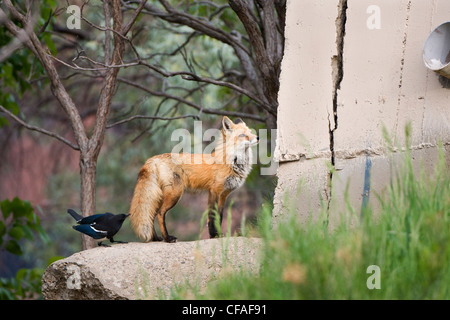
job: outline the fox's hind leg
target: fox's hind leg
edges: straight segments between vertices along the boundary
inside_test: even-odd
[[[163,238],[165,242],[176,242],[177,238],[168,234],[165,222],[165,216],[168,211],[177,204],[182,195],[183,189],[181,187],[172,186],[166,187],[163,191],[163,199],[162,204],[158,212],[157,216],[160,229]]]
[[[151,241],[157,241],[155,242],[162,241],[163,239],[163,238],[158,236],[154,227],[153,225],[153,231]]]

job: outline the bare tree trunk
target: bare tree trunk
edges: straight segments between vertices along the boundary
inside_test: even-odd
[[[92,135],[89,139],[89,147],[86,153],[81,150],[80,157],[81,193],[81,204],[83,216],[85,216],[96,213],[96,169],[98,156],[102,147],[104,138],[107,119],[112,99],[116,85],[117,75],[120,68],[109,68],[106,74],[103,87],[101,91],[97,109],[95,126]],[[124,35],[128,32],[122,27],[122,16],[119,0],[115,0],[111,3],[114,26],[114,30],[119,33]],[[118,34],[114,33],[114,48],[112,60],[112,65],[121,64],[121,57],[123,53],[123,40]],[[82,236],[82,248],[83,250],[95,247],[96,243],[92,238],[86,236]],[[105,62],[108,62],[110,58],[105,55]],[[104,8],[107,9],[107,3]],[[108,47],[109,43],[104,45]]]
[[[81,188],[81,209],[83,216],[87,216],[96,213],[96,160],[86,158],[80,155],[80,166]],[[82,249],[85,250],[96,246],[95,240],[88,236],[82,234]]]
[[[281,70],[281,61],[283,56],[284,46],[284,24],[286,5],[286,1],[278,0],[259,0],[255,2],[256,10],[259,14],[260,19],[258,20],[254,13],[251,2],[244,0],[229,0],[229,4],[232,9],[237,15],[244,27],[248,36],[252,48],[254,52],[254,58],[256,67],[260,76],[260,82],[262,86],[259,91],[264,93],[264,96],[271,109],[265,111],[267,129],[272,129],[276,128],[277,109],[278,105],[279,78]],[[278,17],[274,13],[278,12]]]

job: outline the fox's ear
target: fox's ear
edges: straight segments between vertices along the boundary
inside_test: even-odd
[[[226,116],[224,116],[222,120],[222,124],[224,129],[227,130],[232,130],[233,124],[233,122]]]
[[[237,118],[234,120],[234,124],[244,123],[244,122],[241,118]]]

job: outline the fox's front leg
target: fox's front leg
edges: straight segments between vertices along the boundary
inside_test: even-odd
[[[216,204],[218,197],[217,193],[211,191],[209,192],[208,203],[208,227],[210,238],[213,238],[218,237],[218,233],[216,229],[215,223],[215,219],[216,215],[215,216],[216,211],[215,210]],[[223,219],[220,219],[220,223],[221,221]]]
[[[223,215],[224,206],[227,198],[230,193],[230,191],[226,190],[219,195],[221,196],[217,196],[217,193],[211,193],[210,191],[208,202],[209,209],[208,218],[208,226],[209,230],[210,238],[214,238],[218,236],[218,233],[216,229],[215,220],[216,215],[215,214],[215,207],[217,199],[218,199],[217,207],[220,219],[220,226],[222,225]]]

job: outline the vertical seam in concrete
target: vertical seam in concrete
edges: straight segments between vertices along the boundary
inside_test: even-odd
[[[425,124],[426,104],[426,100],[428,93],[429,82],[430,70],[427,70],[426,76],[425,89],[424,95],[423,98],[422,113],[421,134],[421,142],[424,142],[425,136]],[[433,28],[433,18],[435,15],[437,7],[437,0],[432,0],[431,3],[431,15],[430,20],[429,31],[430,33]]]
[[[402,44],[402,57],[400,63],[400,74],[398,88],[398,93],[397,106],[396,117],[395,129],[394,131],[396,135],[397,133],[398,126],[399,116],[398,118],[400,108],[402,92],[403,78],[403,72],[404,68],[407,37],[409,22],[410,17],[411,1],[408,1],[406,9],[406,17],[405,26]]]
[[[424,133],[425,127],[425,123],[426,105],[426,100],[429,82],[429,77],[430,71],[428,70],[426,74],[425,89],[424,95],[423,98],[422,112],[421,131],[421,142],[424,142],[425,135]]]
[[[331,56],[332,77],[333,85],[332,94],[333,116],[333,125],[330,119],[330,114],[328,114],[328,124],[331,158],[331,163],[334,168],[335,162],[334,134],[338,127],[338,91],[340,88],[343,77],[343,56],[344,46],[345,28],[347,17],[346,15],[348,6],[348,0],[340,0],[338,6],[338,13],[335,21],[336,29],[336,55]],[[328,199],[328,209],[330,204],[332,194],[331,187],[333,175],[333,171],[330,171],[329,176],[329,182],[328,189],[326,194]]]

